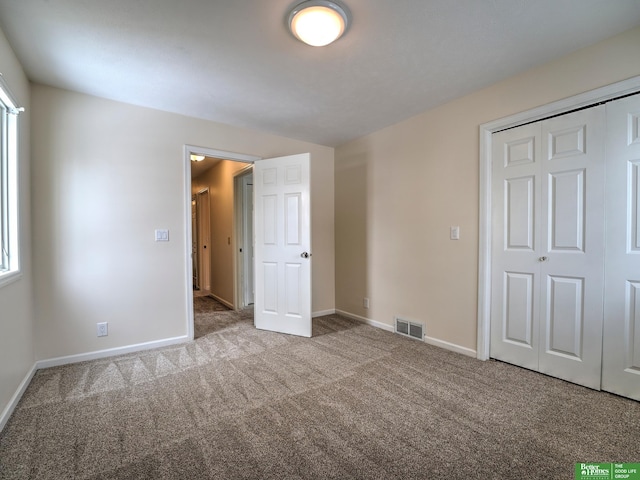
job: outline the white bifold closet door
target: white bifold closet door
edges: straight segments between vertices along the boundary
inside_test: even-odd
[[[492,240],[491,357],[597,389],[601,384],[604,266],[604,183],[605,121],[604,106],[600,106],[493,134],[492,170]]]
[[[640,400],[640,94],[607,104],[607,167],[606,239],[607,243],[604,323],[602,389]]]

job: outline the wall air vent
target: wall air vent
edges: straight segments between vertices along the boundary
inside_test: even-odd
[[[424,341],[424,325],[420,323],[403,319],[395,316],[395,333],[415,339],[422,341]]]

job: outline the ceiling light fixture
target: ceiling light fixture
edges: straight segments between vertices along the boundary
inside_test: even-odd
[[[306,0],[293,8],[289,14],[288,19],[288,25],[291,32],[296,38],[309,45],[314,46],[325,46],[339,39],[348,28],[350,17],[347,9],[333,1],[319,0]]]
[[[202,155],[192,154],[190,156],[191,161],[199,162],[204,160],[206,156]]]

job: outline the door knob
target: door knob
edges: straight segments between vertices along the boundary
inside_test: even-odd
[[[307,252],[303,252],[301,255],[302,258],[308,258],[312,255]]]
[[[549,258],[545,256],[540,256],[538,260],[541,262],[543,262],[547,260]]]

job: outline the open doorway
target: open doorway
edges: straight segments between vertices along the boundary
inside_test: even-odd
[[[253,293],[253,212],[252,175],[253,161],[259,158],[202,148],[186,146],[185,150],[186,174],[189,210],[187,232],[190,259],[187,263],[193,289],[188,292],[188,330],[191,338],[200,336],[207,331],[202,324],[204,320],[211,321],[226,311],[231,313],[253,307]]]
[[[185,179],[186,185],[185,194],[186,244],[187,316],[189,337],[194,339],[194,301],[191,285],[193,263],[191,259],[192,211],[192,190],[202,186],[191,180],[191,165],[190,154],[202,153],[203,157],[210,157],[235,172],[239,172],[253,164],[254,183],[247,181],[246,186],[253,187],[253,246],[255,254],[253,265],[260,265],[259,274],[253,273],[255,289],[255,306],[245,311],[240,308],[238,281],[239,249],[237,229],[234,225],[227,228],[224,238],[231,254],[224,257],[231,265],[226,275],[211,274],[211,290],[213,296],[217,279],[232,280],[227,296],[226,305],[234,312],[250,313],[247,317],[237,316],[242,320],[260,329],[308,337],[312,336],[311,265],[310,153],[304,153],[266,159],[194,147],[185,146]],[[212,216],[210,250],[212,265],[216,265],[214,251],[221,241],[213,232],[214,225],[219,224],[219,219],[213,219],[216,202],[213,197],[219,188],[212,185],[209,189]],[[232,223],[235,216],[231,213]],[[244,166],[237,163],[244,162]]]

